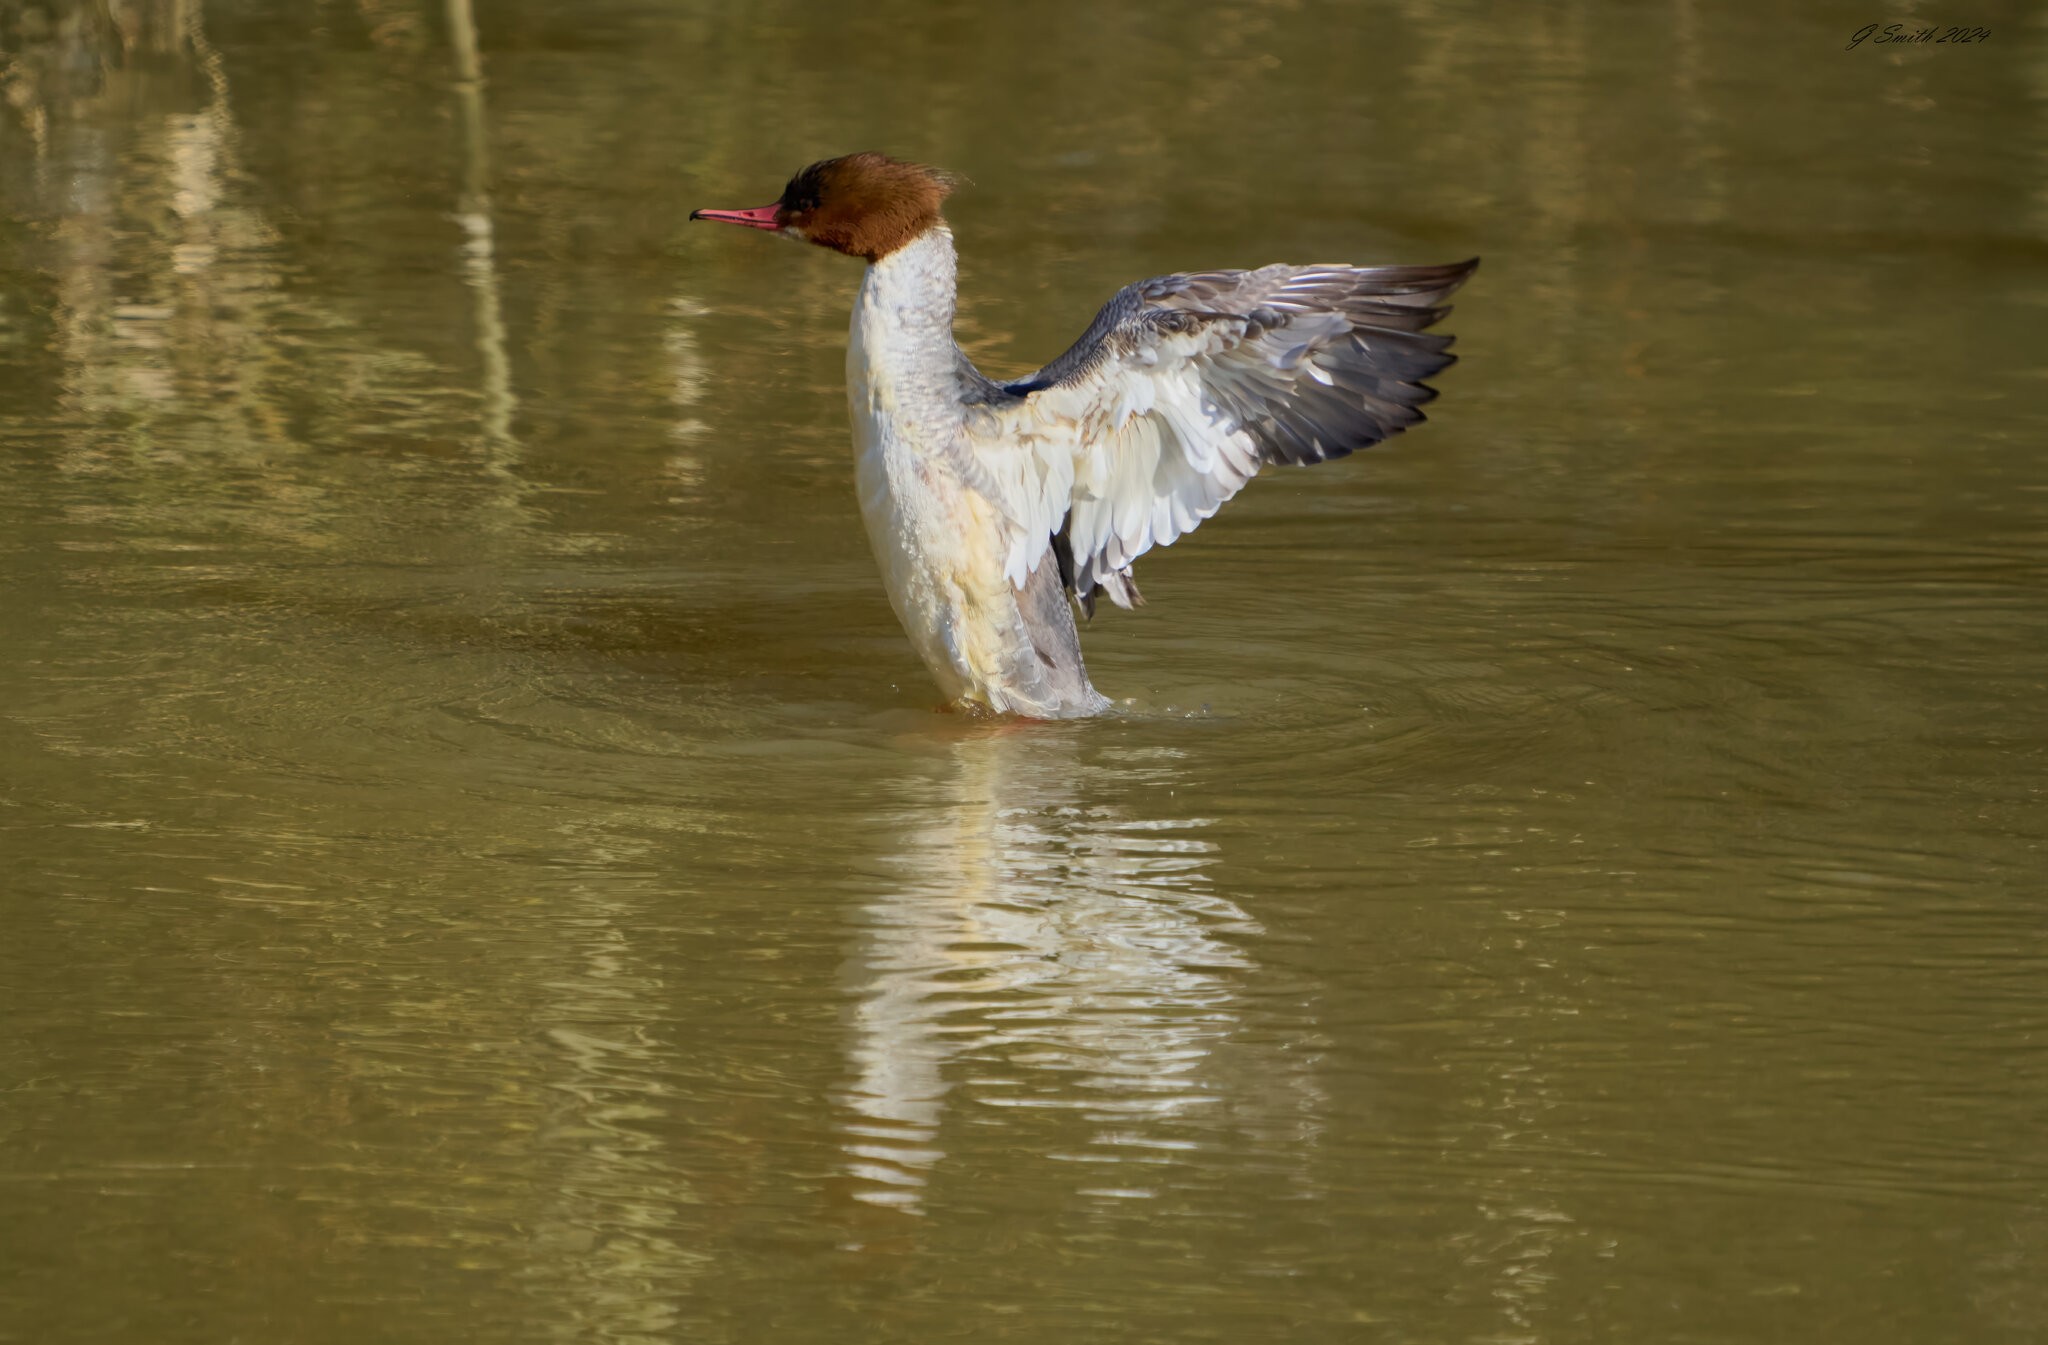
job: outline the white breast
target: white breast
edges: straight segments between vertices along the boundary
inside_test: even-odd
[[[1014,609],[1014,600],[988,580],[1001,578],[1000,561],[992,554],[997,524],[989,505],[947,465],[963,443],[964,423],[951,330],[954,270],[950,234],[937,229],[870,267],[853,311],[848,357],[848,392],[856,449],[856,479],[863,518],[893,606],[912,642],[950,698],[961,696],[981,685],[979,671],[997,665],[990,652],[980,648],[985,608]]]

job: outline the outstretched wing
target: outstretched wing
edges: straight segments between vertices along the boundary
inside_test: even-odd
[[[973,453],[1018,529],[1005,558],[1010,579],[1020,586],[1046,553],[1047,537],[1078,600],[1091,612],[1098,590],[1126,608],[1139,599],[1128,568],[1146,549],[1169,544],[1207,519],[1267,463],[1309,464],[1349,454],[1425,419],[1419,407],[1437,395],[1421,381],[1451,364],[1450,337],[1424,331],[1449,311],[1440,305],[1478,266],[1475,259],[1453,265],[1361,268],[1335,264],[1170,275],[1129,286],[1108,303],[1075,346],[1036,374],[1003,386],[985,407],[995,420],[973,435]]]

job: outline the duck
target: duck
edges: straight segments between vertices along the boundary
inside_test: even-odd
[[[1067,351],[1030,375],[1001,382],[980,372],[956,343],[957,250],[942,207],[961,180],[939,169],[872,151],[825,159],[796,172],[773,203],[749,209],[696,209],[688,218],[751,228],[835,251],[867,264],[853,307],[846,357],[858,506],[894,613],[949,704],[971,712],[1049,721],[1103,715],[1114,704],[1089,681],[1076,620],[1093,618],[1099,598],[1126,609],[1142,604],[1132,565],[1151,548],[1170,545],[1213,516],[1267,466],[1305,466],[1344,457],[1420,423],[1436,391],[1423,382],[1453,364],[1450,336],[1427,331],[1449,312],[1443,301],[1472,275],[1479,258],[1442,265],[1282,264],[1162,275],[1123,287]]]

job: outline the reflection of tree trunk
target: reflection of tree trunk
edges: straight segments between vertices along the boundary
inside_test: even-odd
[[[470,0],[447,0],[447,14],[458,79],[454,86],[464,134],[464,166],[458,217],[467,235],[464,270],[474,298],[475,337],[482,368],[483,440],[493,470],[509,470],[518,455],[510,427],[517,403],[512,391],[499,281],[495,264],[495,231],[488,185],[488,162],[480,53]]]
[[[675,1330],[688,1289],[710,1263],[709,1253],[680,1242],[674,1232],[679,1210],[702,1199],[659,1124],[677,1113],[681,1101],[665,1075],[667,1045],[658,1038],[664,1002],[662,982],[639,959],[628,931],[636,915],[631,899],[607,883],[578,884],[567,893],[576,913],[576,957],[562,959],[545,988],[544,1020],[551,1064],[547,1073],[548,1121],[535,1138],[557,1175],[545,1199],[527,1216],[536,1257],[526,1275],[531,1288],[576,1306],[595,1339],[654,1339]]]
[[[265,359],[262,312],[275,287],[252,258],[270,241],[269,229],[253,212],[229,202],[228,182],[239,174],[240,147],[225,68],[204,27],[202,7],[184,0],[170,0],[153,8],[129,6],[102,32],[94,68],[102,73],[93,95],[102,107],[164,104],[167,110],[144,120],[134,135],[137,152],[118,156],[70,124],[48,145],[55,164],[38,207],[58,217],[61,248],[54,270],[62,300],[54,309],[60,349],[74,373],[63,381],[64,397],[87,420],[115,410],[132,417],[139,433],[158,415],[175,415],[188,386],[202,384],[246,390],[245,370]],[[136,51],[191,60],[205,80],[206,101],[196,112],[183,111],[191,83],[175,66],[131,60]],[[136,247],[150,249],[149,261],[139,268],[123,265]]]

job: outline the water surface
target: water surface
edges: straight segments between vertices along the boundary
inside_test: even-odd
[[[2048,672],[2048,195],[2048,44],[2038,18],[1996,6],[1985,45],[1841,49],[1867,13],[1606,4],[1133,6],[711,5],[134,0],[0,15],[0,763],[0,1339],[28,1341],[2025,1341],[2048,1333],[2048,931],[2042,899]],[[1192,538],[1141,563],[1149,607],[1092,623],[1088,658],[1116,716],[1026,728],[945,716],[883,599],[853,503],[840,365],[855,264],[684,218],[768,200],[804,161],[872,145],[962,171],[963,341],[992,374],[1020,373],[1061,350],[1119,284],[1163,271],[1288,260],[1487,261],[1450,322],[1464,355],[1426,429],[1344,464],[1265,478]]]

